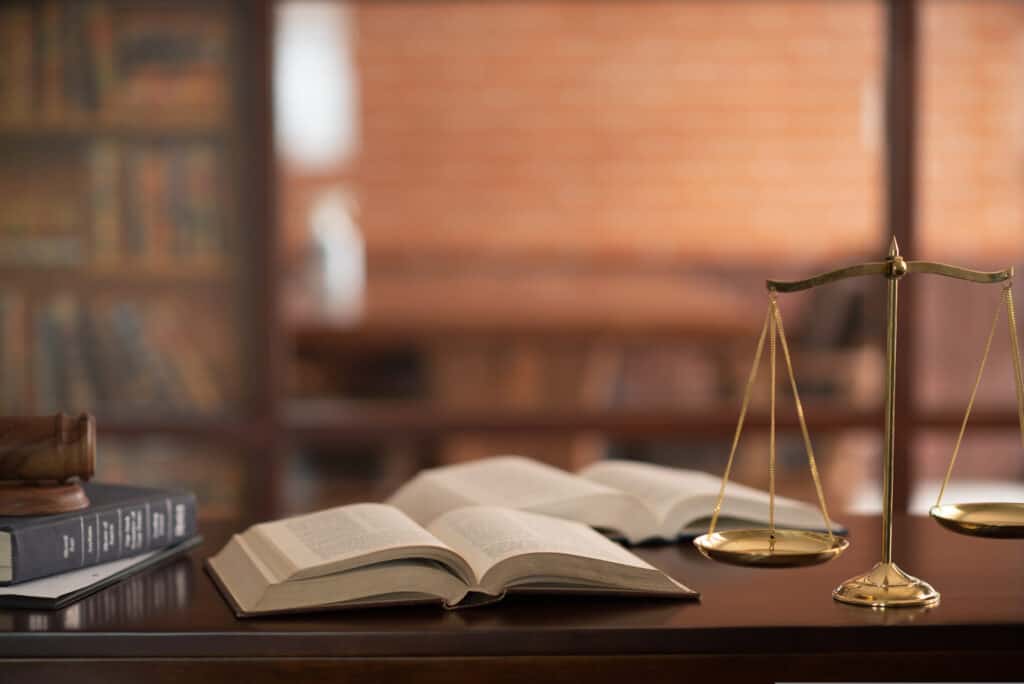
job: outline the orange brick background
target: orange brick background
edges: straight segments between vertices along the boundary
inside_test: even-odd
[[[932,258],[955,260],[988,268],[1001,267],[1024,257],[1024,58],[1024,2],[982,0],[978,2],[935,0],[923,3],[920,15],[921,53],[919,211],[920,248]]]
[[[359,80],[360,151],[349,164],[313,173],[284,165],[281,178],[282,221],[289,250],[296,255],[307,241],[306,210],[318,191],[339,184],[350,190],[360,206],[358,222],[370,249],[370,282],[403,275],[402,265],[438,261],[447,275],[462,268],[484,270],[502,262],[558,265],[546,282],[571,282],[576,266],[622,264],[638,283],[646,266],[661,259],[682,271],[708,269],[752,274],[749,282],[723,281],[743,296],[763,302],[760,277],[802,277],[808,268],[879,255],[885,244],[881,223],[883,11],[880,2],[853,0],[784,2],[668,0],[596,2],[538,0],[531,2],[358,2],[350,4],[351,49]],[[919,3],[918,246],[912,256],[992,269],[1024,261],[1024,3],[1007,0],[925,0]],[[919,327],[914,390],[925,407],[963,410],[999,292],[935,279],[921,279],[913,315]],[[1020,478],[1019,451],[1010,432],[971,433],[958,476]],[[1012,406],[1011,360],[1002,328],[978,400],[980,406]],[[915,447],[921,477],[941,477],[955,434],[926,433]]]
[[[938,0],[922,4],[921,25],[919,168],[919,251],[929,258],[985,269],[1000,269],[1012,264],[1024,268],[1024,3],[1004,1],[973,2]],[[921,346],[919,396],[926,405],[964,410],[999,296],[997,288],[980,288],[942,279],[921,279],[919,305],[914,318],[919,322]],[[1004,314],[978,396],[978,406],[1013,406],[1015,400],[1006,319]],[[1005,454],[1019,462],[1019,453],[1004,449]]]
[[[1002,1],[964,2],[943,0],[924,3],[921,14],[921,54],[919,208],[920,250],[931,258],[987,269],[1024,265],[1024,12],[1024,3]],[[980,288],[942,279],[922,279],[915,318],[919,325],[920,355],[915,389],[923,406],[964,411],[999,297],[997,288]],[[957,460],[956,477],[1020,480],[1024,473],[1019,440],[1014,431],[983,431],[972,425],[966,433],[962,460]],[[1012,359],[1004,313],[975,403],[980,409],[1015,406]],[[941,479],[953,448],[955,432],[926,432],[916,445],[918,470],[922,478]]]
[[[355,62],[360,80],[361,150],[354,165],[314,177],[284,176],[285,220],[293,244],[300,243],[304,232],[303,205],[318,186],[338,177],[355,190],[361,208],[360,224],[372,253],[437,253],[479,256],[657,257],[709,263],[820,260],[879,250],[879,110],[880,10],[874,2],[642,2],[365,2],[352,5]]]

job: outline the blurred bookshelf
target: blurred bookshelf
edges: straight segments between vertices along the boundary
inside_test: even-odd
[[[7,2],[0,7],[0,230],[0,360],[4,381],[0,387],[0,408],[11,414],[93,411],[101,428],[100,458],[113,460],[99,475],[133,481],[201,488],[208,515],[236,515],[247,508],[259,508],[272,498],[262,477],[272,459],[265,427],[272,423],[272,287],[269,177],[269,9],[266,3],[50,0],[43,2]],[[220,459],[216,445],[231,441],[244,444],[247,457],[200,469],[187,464]],[[124,445],[155,434],[166,442],[135,451]]]

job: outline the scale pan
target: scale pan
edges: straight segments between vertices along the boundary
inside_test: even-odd
[[[700,536],[693,542],[702,555],[712,560],[743,566],[776,567],[794,567],[818,564],[831,560],[841,554],[849,545],[849,540],[839,536],[830,538],[828,534],[801,530],[776,529],[773,543],[769,529],[742,529],[717,532]]]
[[[943,526],[955,532],[967,535],[994,538],[1024,538],[1024,503],[993,502],[991,503],[969,503],[934,506],[930,509],[930,515]]]

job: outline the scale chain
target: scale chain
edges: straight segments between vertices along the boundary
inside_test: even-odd
[[[1005,306],[1007,310],[1009,332],[1014,369],[1014,382],[1022,444],[1024,444],[1024,383],[1022,377],[1018,335],[1017,336],[1015,310],[1012,292],[1012,284],[1008,283],[1004,288],[992,322],[974,384],[954,447],[953,452],[937,497],[935,507],[940,506],[958,456],[980,384],[990,353],[991,347],[998,324],[1001,309]]]
[[[769,337],[771,382],[770,401],[769,475],[769,511],[770,543],[773,549],[776,534],[775,525],[775,436],[776,337],[781,345],[789,379],[794,396],[796,410],[820,509],[830,541],[835,541],[829,516],[801,401],[799,395],[788,345],[774,291],[770,292],[768,311],[760,333],[750,374],[744,391],[739,418],[709,527],[708,536],[714,534],[724,499],[725,492],[741,435],[764,349],[765,338]]]
[[[831,521],[828,512],[812,446],[802,404],[798,390],[788,345],[781,317],[777,303],[773,298],[771,302],[772,315],[775,321],[793,393],[798,420],[800,426],[819,505],[830,541],[834,541]]]
[[[1001,310],[1004,304],[1008,304],[1009,287],[1005,287],[1001,295],[999,304],[997,305],[975,380],[950,461],[938,494],[935,506],[940,506],[962,444],[965,432],[975,401],[982,377],[990,352]],[[1020,393],[1018,389],[1018,407],[1020,404]]]
[[[752,393],[753,386],[756,379],[771,318],[771,309],[766,314],[763,326],[760,333],[751,370],[746,385],[743,397],[739,416],[724,474],[721,483],[716,503],[713,510],[708,533],[709,537],[714,533],[724,498],[725,490],[731,471]]]
[[[777,325],[775,313],[777,309],[775,294],[773,291],[770,295],[770,309],[773,313],[771,319],[769,334],[770,371],[770,425],[769,448],[769,515],[770,541],[775,542],[775,513],[776,447],[776,348]]]
[[[1005,288],[1005,295],[1008,314],[1011,349],[1015,374],[1015,387],[1017,398],[1017,405],[1021,436],[1022,446],[1024,446],[1024,376],[1022,370],[1014,304],[1011,281]]]

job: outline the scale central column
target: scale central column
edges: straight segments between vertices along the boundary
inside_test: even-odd
[[[886,362],[883,481],[882,532],[882,560],[866,573],[847,580],[834,590],[832,598],[845,603],[878,608],[924,606],[938,603],[939,593],[926,582],[906,573],[892,561],[893,517],[893,482],[894,478],[896,361],[898,310],[898,280],[907,273],[907,264],[899,254],[897,242],[893,237],[887,258],[888,298],[887,317]]]
[[[895,455],[895,413],[896,367],[898,316],[898,299],[899,275],[892,273],[896,269],[894,259],[900,257],[890,254],[890,259],[894,265],[890,270],[887,282],[888,301],[887,313],[886,360],[884,440],[882,529],[882,562],[886,564],[892,563],[892,520],[894,491]]]

